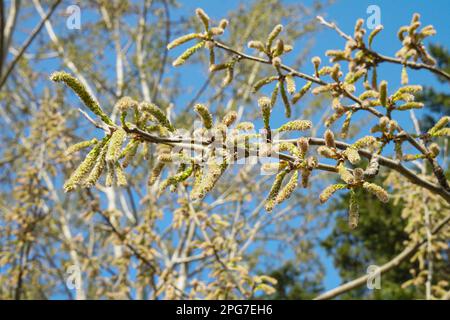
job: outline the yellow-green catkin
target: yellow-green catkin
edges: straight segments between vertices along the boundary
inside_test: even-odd
[[[275,105],[277,100],[279,89],[279,82],[277,82],[271,94],[270,103],[271,107],[273,108]]]
[[[403,85],[407,85],[409,81],[407,70],[406,66],[404,66],[402,67],[401,76],[401,84]]]
[[[315,71],[315,76],[318,77],[319,77],[319,69],[321,62],[321,58],[317,56],[316,56],[312,58],[311,61],[313,63]]]
[[[224,124],[228,127],[229,127],[236,121],[237,117],[237,112],[235,111],[230,111],[223,117],[222,122]]]
[[[297,187],[298,185],[298,174],[299,176],[298,170],[295,170],[287,184],[281,189],[277,196],[275,200],[276,204],[280,204],[281,203],[290,197]]]
[[[75,144],[71,146],[65,151],[65,155],[70,155],[74,153],[98,143],[98,141],[95,137],[94,139],[80,142]]]
[[[77,79],[71,75],[65,72],[62,71],[58,72],[54,72],[50,77],[51,80],[57,82],[63,82],[73,90],[79,97],[88,108],[95,114],[100,117],[103,122],[109,125],[113,125],[113,123],[109,117],[103,111],[98,103],[91,95],[87,90],[85,86]]]
[[[317,150],[318,154],[324,157],[328,158],[333,159],[337,157],[337,153],[333,150],[326,146],[321,146],[317,148]]]
[[[199,115],[202,120],[203,124],[206,129],[211,129],[213,125],[213,122],[212,115],[206,106],[202,104],[196,104],[194,107],[195,112]]]
[[[193,200],[200,200],[204,198],[214,187],[217,182],[227,167],[227,163],[225,162],[221,163],[217,163],[217,162],[213,160],[208,163],[206,170],[199,187],[195,189],[195,192],[191,192],[191,196]]]
[[[127,186],[127,181],[125,173],[120,163],[118,162],[116,162],[115,167],[115,174],[117,186],[122,187]]]
[[[367,182],[364,182],[363,184],[363,188],[376,196],[381,202],[385,203],[389,201],[389,197],[387,192],[381,187],[375,184]]]
[[[357,227],[359,220],[359,206],[357,200],[356,194],[352,189],[350,192],[349,210],[348,215],[348,224],[350,229],[354,229]]]
[[[441,118],[428,132],[430,135],[434,135],[436,132],[442,129],[449,123],[450,123],[450,116],[445,116]]]
[[[429,147],[430,153],[430,155],[434,158],[438,156],[440,152],[440,148],[438,144],[434,143],[432,143],[432,145],[431,143]]]
[[[344,150],[343,154],[348,160],[351,164],[355,164],[359,163],[361,159],[358,152],[355,148],[351,147],[349,147]]]
[[[236,129],[244,131],[251,131],[255,128],[253,123],[249,122],[241,122],[236,125]]]
[[[327,147],[331,148],[335,148],[336,147],[335,142],[335,140],[333,132],[329,129],[327,129],[324,133],[324,139]]]
[[[162,171],[166,163],[158,161],[154,166],[149,176],[147,183],[148,186],[153,186],[156,181],[161,174]]]
[[[160,192],[163,192],[168,186],[175,185],[186,180],[186,179],[190,177],[193,171],[193,166],[187,166],[189,167],[173,176],[169,177],[163,182],[160,185]]]
[[[175,67],[179,66],[183,64],[195,53],[200,49],[205,46],[205,41],[201,41],[189,48],[185,51],[174,61],[173,61],[172,65]]]
[[[138,102],[130,97],[128,96],[124,96],[126,97],[123,97],[116,102],[115,108],[120,112],[125,112],[129,110],[130,109],[136,109],[138,106]]]
[[[411,101],[397,107],[396,109],[399,110],[406,110],[415,109],[419,109],[423,108],[424,104],[420,102]]]
[[[266,129],[270,128],[270,124],[271,104],[271,100],[267,97],[264,96],[259,99],[258,100],[258,104],[261,110],[262,115],[264,124],[264,126]]]
[[[285,87],[285,82],[283,81],[279,81],[279,86],[282,99],[283,103],[285,107],[285,116],[288,118],[292,117],[291,116],[291,107],[290,103]]]
[[[108,162],[112,162],[112,163],[118,160],[120,156],[121,152],[121,149],[122,145],[126,138],[126,131],[122,128],[118,127],[116,131],[115,130],[111,136],[106,154],[106,161]]]
[[[264,44],[260,41],[254,40],[248,42],[248,48],[256,49],[260,51],[260,52],[264,52],[265,50]]]
[[[364,137],[359,139],[354,143],[352,145],[353,148],[358,149],[358,150],[368,146],[373,145],[377,142],[376,138],[372,136],[366,136]]]
[[[262,87],[271,83],[274,81],[278,80],[280,78],[277,76],[271,76],[260,79],[256,82],[253,87],[253,93],[255,93],[261,89]]]
[[[346,116],[342,125],[340,136],[343,138],[345,138],[347,137],[350,125],[352,116],[354,114],[350,111],[347,111],[346,114]]]
[[[329,200],[334,193],[339,190],[347,188],[345,184],[333,184],[331,185],[330,185],[323,190],[319,197],[320,202],[323,203],[324,203]]]
[[[195,11],[197,16],[199,20],[203,23],[205,30],[208,30],[209,28],[210,19],[208,15],[207,15],[203,9],[199,8],[198,7]]]
[[[272,46],[273,42],[273,41],[282,31],[283,30],[283,26],[280,24],[279,24],[275,26],[268,36],[266,43],[266,47],[269,51]]]
[[[300,92],[295,93],[292,98],[292,103],[294,104],[298,102],[306,93],[311,87],[313,82],[309,81],[298,91]]]
[[[369,49],[371,46],[374,38],[382,29],[383,31],[383,26],[381,25],[377,25],[379,26],[375,27],[369,35],[368,41],[369,45]]]
[[[275,204],[276,197],[277,197],[281,187],[283,180],[287,173],[287,172],[288,171],[284,170],[278,173],[272,186],[267,199],[266,200],[265,207],[266,211],[271,212],[273,209],[276,203]]]
[[[295,81],[293,76],[289,74],[290,75],[286,75],[285,79],[286,83],[286,88],[288,93],[292,95],[293,94],[294,94],[296,90],[296,86]]]
[[[184,35],[174,40],[167,45],[167,49],[169,50],[176,47],[189,41],[200,37],[201,35],[197,33],[189,33],[191,34]]]
[[[379,87],[380,101],[382,106],[386,107],[387,105],[387,83],[384,79],[382,82],[381,80]]]
[[[312,128],[312,122],[308,120],[295,120],[293,121],[288,122],[277,129],[277,131],[281,132],[288,131],[304,131]]]
[[[345,164],[341,163],[338,166],[338,172],[340,176],[341,179],[348,184],[354,184],[355,182],[354,176],[351,173],[344,165]]]
[[[171,124],[169,120],[164,113],[159,107],[152,103],[145,102],[141,102],[139,105],[139,109],[144,112],[146,112],[150,114],[155,117],[158,122],[163,126],[167,128],[167,129],[172,132],[176,130],[174,128]]]
[[[93,168],[83,183],[83,187],[84,186],[88,188],[93,187],[100,177],[104,169],[106,164],[106,159],[105,161],[106,154],[108,147],[109,146],[105,144],[102,148],[100,153]]]
[[[120,158],[124,158],[123,162],[122,163],[122,167],[125,168],[129,165],[136,154],[139,146],[140,142],[139,140],[133,140],[129,142],[122,152]]]
[[[82,184],[83,181],[90,172],[95,165],[98,157],[104,144],[105,144],[107,140],[106,138],[99,143],[89,152],[84,160],[71,175],[64,185],[64,191],[69,192],[75,189],[76,186]]]
[[[112,164],[107,164],[107,169],[105,181],[105,185],[106,187],[110,187],[113,186],[115,178],[115,166]]]

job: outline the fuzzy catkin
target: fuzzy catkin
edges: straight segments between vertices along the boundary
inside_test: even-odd
[[[205,46],[205,41],[200,41],[195,45],[189,48],[180,55],[177,59],[173,61],[172,65],[175,67],[179,66],[183,64],[195,53],[200,49]]]
[[[382,106],[386,107],[387,105],[387,83],[384,79],[382,82],[381,80],[379,87],[380,101]]]
[[[266,47],[270,50],[270,49],[272,46],[273,40],[282,32],[283,28],[284,27],[280,24],[279,24],[275,26],[268,36],[266,43]]]
[[[450,116],[445,116],[443,117],[427,132],[431,135],[435,134],[437,131],[443,128],[449,123],[450,123]]]
[[[340,176],[341,179],[348,184],[354,184],[355,182],[354,176],[351,173],[344,165],[343,163],[342,163],[338,165],[338,172]]]
[[[286,176],[287,172],[288,171],[284,170],[280,172],[277,175],[266,200],[265,208],[267,212],[271,212],[273,209],[275,205],[275,200],[278,195],[279,192],[284,178]]]
[[[74,153],[98,143],[98,141],[95,137],[94,139],[80,142],[75,144],[71,146],[65,151],[65,156],[70,155]]]
[[[277,76],[268,76],[270,77],[266,77],[259,80],[253,85],[253,93],[255,93],[261,89],[262,87],[271,83],[274,81],[278,80],[280,78]]]
[[[106,154],[106,161],[109,162],[114,162],[118,160],[120,156],[121,152],[121,149],[122,145],[126,138],[127,133],[124,129],[119,127],[116,131],[115,130],[111,136]]]
[[[348,160],[351,164],[355,164],[359,163],[361,159],[358,152],[355,148],[351,147],[349,147],[344,150],[343,154]]]
[[[298,185],[298,174],[299,176],[298,170],[295,170],[287,184],[282,188],[276,197],[275,201],[277,205],[278,204],[282,203],[282,202],[290,197],[297,187]]]
[[[224,124],[228,127],[229,127],[236,121],[237,117],[237,112],[235,111],[230,111],[223,117],[222,122]]]
[[[259,99],[258,100],[258,104],[261,110],[262,115],[264,124],[264,126],[266,129],[270,128],[270,124],[271,104],[271,100],[267,97],[264,96]]]
[[[295,93],[292,98],[292,103],[294,104],[298,102],[306,93],[311,87],[313,82],[309,81],[298,91],[300,92]]]
[[[350,196],[349,206],[348,219],[348,224],[350,228],[350,229],[354,229],[357,227],[359,220],[359,207],[356,196],[355,192],[351,189]]]
[[[329,200],[334,193],[339,190],[347,188],[345,184],[333,184],[331,185],[330,185],[323,190],[319,197],[320,202],[323,203],[324,203]]]
[[[285,79],[286,83],[286,88],[288,93],[292,95],[293,94],[294,94],[296,90],[296,86],[295,81],[292,75],[286,75]]]
[[[164,113],[159,107],[152,103],[142,102],[139,105],[139,109],[144,112],[146,112],[150,114],[155,117],[158,122],[163,126],[167,128],[171,132],[175,131],[174,127],[173,127],[168,119]]]
[[[175,39],[168,44],[167,47],[168,50],[172,49],[191,40],[198,38],[200,38],[201,35],[197,33],[189,33],[191,34],[187,34]]]
[[[281,132],[288,131],[304,131],[312,128],[312,122],[309,120],[295,120],[287,123],[278,128],[277,131]]]
[[[364,182],[363,184],[363,188],[376,196],[381,202],[385,203],[389,201],[389,197],[387,192],[381,187],[375,184],[367,182]]]
[[[75,189],[76,186],[81,184],[86,176],[87,176],[95,165],[97,159],[100,153],[102,148],[108,139],[104,138],[101,142],[96,145],[88,154],[84,160],[71,175],[64,185],[64,191],[69,192]]]
[[[103,111],[98,103],[91,95],[87,90],[85,86],[77,79],[71,75],[65,72],[61,71],[59,72],[55,72],[50,76],[50,80],[57,82],[63,82],[73,90],[79,97],[88,108],[95,114],[100,117],[103,122],[109,125],[113,125],[113,123],[109,117]]]
[[[93,168],[86,179],[82,183],[85,187],[89,188],[95,185],[104,169],[106,164],[106,159],[105,161],[106,154],[108,147],[109,146],[105,144],[102,148],[100,153]]]
[[[282,100],[285,107],[285,116],[288,118],[292,117],[291,116],[291,107],[289,99],[286,92],[285,83],[284,81],[279,81],[280,95],[281,93]]]
[[[211,129],[213,124],[213,121],[212,116],[210,112],[206,106],[202,104],[196,104],[194,107],[194,109],[200,117],[202,119],[203,125],[204,125],[206,129]]]

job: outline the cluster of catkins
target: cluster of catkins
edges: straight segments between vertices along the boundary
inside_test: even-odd
[[[317,157],[307,155],[310,148],[308,138],[299,138],[295,143],[272,140],[272,133],[309,130],[313,124],[307,120],[293,120],[272,131],[270,124],[271,114],[279,96],[284,106],[286,118],[291,116],[291,106],[296,103],[309,91],[315,95],[326,94],[332,98],[332,115],[326,119],[325,144],[316,149],[319,155],[336,161],[335,169],[339,174],[344,183],[329,185],[320,196],[320,202],[326,202],[337,190],[346,189],[350,191],[349,224],[352,229],[358,224],[358,206],[355,190],[360,187],[373,194],[383,203],[389,200],[388,194],[383,188],[367,181],[377,175],[379,170],[378,156],[387,144],[394,142],[397,156],[400,160],[412,160],[425,157],[437,158],[439,151],[437,144],[428,145],[429,155],[402,155],[402,146],[405,136],[397,122],[391,118],[393,112],[421,108],[423,104],[415,100],[415,95],[422,90],[421,86],[408,84],[406,69],[409,59],[420,60],[431,66],[435,63],[426,51],[422,42],[424,38],[436,33],[431,25],[419,30],[420,24],[418,15],[414,15],[410,25],[400,28],[399,37],[404,47],[396,53],[404,62],[402,73],[402,87],[389,95],[387,81],[378,82],[376,68],[383,58],[371,49],[374,38],[384,27],[378,26],[370,33],[366,44],[364,37],[366,32],[362,18],[356,22],[353,36],[346,35],[336,28],[346,40],[345,48],[341,50],[329,50],[325,53],[330,59],[331,66],[321,66],[322,60],[313,56],[314,76],[305,76],[282,64],[281,58],[294,48],[281,40],[282,25],[275,26],[264,41],[253,40],[248,43],[248,47],[256,50],[266,58],[263,62],[272,66],[275,74],[258,80],[253,85],[253,93],[270,84],[275,84],[270,96],[262,96],[258,100],[265,131],[263,143],[252,140],[264,136],[249,132],[254,130],[253,123],[241,122],[232,127],[238,116],[232,111],[225,115],[218,123],[214,123],[212,115],[205,105],[197,104],[194,109],[201,119],[204,126],[193,133],[193,137],[203,139],[199,150],[190,155],[172,144],[156,147],[159,157],[149,177],[149,185],[154,185],[167,163],[178,163],[178,170],[159,184],[160,193],[169,187],[173,190],[181,183],[190,177],[194,179],[191,192],[191,199],[203,199],[213,188],[230,163],[241,156],[246,157],[255,150],[258,156],[278,155],[280,160],[277,164],[264,164],[263,170],[275,170],[277,174],[265,203],[266,210],[270,212],[274,207],[290,197],[297,188],[300,172],[303,187],[307,186],[311,171],[319,166]],[[94,139],[82,142],[70,148],[68,154],[89,147],[93,148],[64,185],[66,191],[71,191],[77,186],[92,186],[99,178],[103,170],[107,171],[106,184],[111,185],[115,180],[119,186],[127,183],[122,169],[129,164],[140,144],[147,146],[141,133],[157,132],[161,136],[176,136],[175,129],[160,108],[153,104],[143,102],[139,103],[127,96],[117,102],[116,108],[121,112],[121,126],[116,126],[78,80],[63,72],[57,72],[51,76],[51,80],[64,82],[74,90],[87,107],[103,121],[109,133],[101,140]],[[228,85],[233,79],[233,71],[236,64],[242,59],[242,55],[217,41],[216,37],[222,35],[229,22],[223,18],[216,27],[211,26],[211,20],[202,9],[197,9],[196,14],[204,29],[202,33],[190,33],[173,40],[166,48],[171,49],[193,40],[198,41],[172,62],[175,67],[181,65],[202,48],[209,49],[209,72],[225,71],[224,85]],[[384,116],[380,116],[379,123],[372,127],[371,132],[380,136],[365,136],[344,149],[337,147],[331,125],[345,115],[341,128],[341,137],[347,137],[352,116],[357,111],[366,110],[378,112],[376,107],[382,108]],[[430,137],[450,136],[449,117],[444,117],[426,134]],[[344,166],[347,161],[354,166],[359,165],[361,149],[371,149],[372,154],[368,167],[349,169]],[[233,53],[231,60],[217,64],[215,53],[216,48],[227,49]],[[295,80],[298,76],[309,80],[297,92]],[[362,79],[364,92],[354,97],[357,82]],[[344,75],[340,64],[341,60],[348,63],[348,72]],[[345,106],[341,100],[349,98],[357,104]],[[134,123],[126,122],[126,116],[131,111],[134,117]],[[128,137],[130,142],[122,150],[122,146]],[[334,27],[319,16],[323,24]],[[368,77],[369,70],[373,73],[370,83]],[[333,81],[325,82],[324,77],[329,77]],[[288,182],[282,183],[290,175]]]

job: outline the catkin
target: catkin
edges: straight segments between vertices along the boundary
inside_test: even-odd
[[[201,117],[203,124],[204,125],[206,129],[211,129],[213,124],[212,114],[211,114],[206,106],[202,104],[196,104],[194,107],[194,109],[198,114]]]
[[[139,105],[139,109],[142,111],[147,112],[156,118],[157,121],[163,126],[167,128],[171,132],[175,131],[174,127],[173,127],[168,119],[164,113],[159,107],[152,103],[142,102]]]
[[[281,132],[288,131],[304,131],[312,128],[312,122],[308,120],[295,120],[287,123],[278,128],[277,131]]]
[[[191,56],[205,45],[205,41],[202,41],[189,48],[180,55],[172,64],[175,67],[179,66],[185,63]]]
[[[121,152],[121,148],[124,141],[126,137],[126,131],[122,128],[118,128],[111,136],[106,154],[106,161],[108,162],[112,162],[112,163],[118,160],[120,156]]]
[[[96,145],[88,154],[84,160],[71,175],[64,185],[64,191],[69,192],[75,189],[76,186],[81,184],[83,180],[90,172],[94,166],[103,146],[109,140],[105,137],[101,142]]]
[[[94,139],[80,142],[75,144],[71,146],[65,151],[65,155],[67,156],[86,148],[98,143],[98,141],[95,137]]]
[[[95,114],[101,118],[103,122],[109,125],[113,125],[113,123],[109,117],[103,111],[98,103],[91,95],[87,90],[85,86],[77,79],[71,75],[65,72],[61,71],[53,73],[50,77],[51,80],[57,82],[63,82],[73,90],[79,97],[88,108]]]
[[[265,208],[267,212],[271,212],[273,209],[275,205],[275,200],[278,195],[279,192],[284,178],[286,176],[287,172],[288,171],[284,170],[280,172],[279,172],[276,177],[265,203]]]
[[[347,188],[345,184],[333,184],[331,185],[330,185],[323,190],[319,197],[320,202],[323,203],[324,203],[329,200],[329,199],[336,191]]]
[[[385,203],[389,201],[389,197],[387,192],[381,187],[375,184],[367,182],[364,182],[363,184],[363,188],[376,196],[381,202]]]
[[[295,170],[287,184],[282,188],[276,197],[275,202],[277,204],[279,204],[290,197],[297,187],[298,185],[298,170]]]
[[[380,98],[381,105],[385,107],[387,106],[387,82],[384,80],[380,82],[379,90]]]

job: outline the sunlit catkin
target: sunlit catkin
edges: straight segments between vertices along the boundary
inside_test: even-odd
[[[288,182],[280,191],[276,197],[275,202],[278,204],[282,203],[282,202],[290,197],[297,187],[298,185],[298,170],[295,170],[292,175]]]
[[[57,82],[63,82],[73,90],[79,97],[88,108],[95,114],[101,118],[103,122],[109,125],[113,125],[111,120],[104,112],[101,108],[97,101],[93,98],[84,85],[77,79],[71,75],[65,72],[61,71],[59,72],[55,72],[50,76],[50,80]]]
[[[287,172],[288,171],[284,170],[280,172],[279,172],[276,177],[274,183],[273,183],[265,204],[265,208],[267,212],[271,212],[273,209],[276,203],[275,202],[276,197],[277,197],[281,187],[283,180],[287,173]]]
[[[350,229],[354,229],[357,227],[359,220],[359,207],[356,196],[355,192],[352,190],[350,192],[349,208],[348,217],[348,224]]]
[[[159,107],[152,103],[145,102],[141,102],[139,105],[139,110],[150,114],[155,117],[158,122],[172,132],[176,129],[172,126],[169,120],[164,113]]]
[[[320,202],[323,203],[324,203],[329,200],[334,193],[339,190],[345,189],[347,185],[343,184],[333,184],[331,185],[330,185],[323,190],[319,197]]]
[[[381,187],[375,184],[367,182],[364,182],[363,184],[363,188],[376,196],[380,201],[385,203],[389,201],[389,197],[387,192]]]
[[[212,116],[210,112],[206,106],[202,104],[196,104],[194,107],[195,112],[199,115],[202,120],[203,124],[206,129],[211,129],[213,124],[213,121]]]
[[[176,60],[174,60],[172,64],[174,67],[179,66],[185,63],[191,56],[205,45],[205,41],[202,41],[184,51]]]
[[[277,129],[277,131],[281,132],[290,131],[303,131],[311,129],[312,125],[312,122],[309,120],[296,120],[288,122]]]
[[[106,156],[106,161],[108,162],[112,162],[112,163],[118,160],[120,156],[121,152],[121,148],[124,141],[125,141],[126,136],[126,132],[123,128],[119,128],[115,131],[114,131],[109,142],[107,151]]]
[[[382,106],[386,107],[387,105],[387,83],[384,79],[382,82],[381,80],[379,87],[380,101],[382,105]]]
[[[104,144],[106,143],[107,139],[105,138],[102,142],[97,144],[88,154],[84,160],[71,175],[69,179],[65,182],[64,187],[64,191],[67,192],[74,190],[77,185],[80,185],[90,172],[95,165],[97,159]]]
[[[98,141],[95,137],[94,139],[80,142],[75,144],[71,146],[65,151],[65,155],[70,155],[74,153],[98,143]]]

